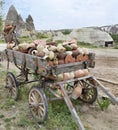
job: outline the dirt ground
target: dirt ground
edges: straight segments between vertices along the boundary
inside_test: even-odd
[[[86,130],[117,130],[118,128],[118,105],[115,105],[111,103],[109,107],[105,111],[101,111],[97,103],[92,104],[94,105],[83,104],[77,108],[81,113],[82,114],[81,119],[84,125],[85,127],[86,125]],[[94,51],[96,54],[96,64],[95,68],[91,69],[90,68],[90,73],[96,77],[98,78],[102,78],[113,81],[114,82],[118,82],[118,50],[108,49],[101,49],[99,50],[94,50]],[[118,98],[118,85],[114,85],[109,83],[101,82],[110,92]],[[5,128],[2,124],[2,120],[0,117],[0,130],[6,130]],[[99,96],[106,96],[99,88],[98,91]],[[0,110],[0,113],[4,113],[4,114],[5,116],[5,112],[1,111],[3,110]],[[0,90],[0,94],[2,91],[3,90]],[[13,110],[11,113],[12,114],[13,114]],[[15,128],[12,129],[15,130]],[[10,116],[10,112],[9,115]]]
[[[118,128],[118,105],[116,105],[110,104],[110,105],[107,110],[103,111],[100,111],[100,108],[99,110],[97,106],[96,108],[96,104],[93,105],[88,107],[84,106],[80,108],[82,109],[84,108],[85,110],[83,111],[84,117],[88,124],[90,125],[91,129],[92,130],[117,130]],[[116,82],[118,83],[118,50],[106,49],[107,50],[102,49],[104,50],[95,50],[96,56],[96,65],[94,69],[90,69],[91,74],[98,78],[103,78],[111,81]],[[109,83],[101,82],[110,92],[118,98],[118,85],[114,85]],[[99,95],[106,96],[100,89],[99,91]]]

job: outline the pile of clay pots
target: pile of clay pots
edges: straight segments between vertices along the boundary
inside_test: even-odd
[[[54,42],[47,43],[45,42],[40,43],[42,44],[37,44],[35,49],[32,49],[32,48],[27,52],[30,54],[35,55],[44,59],[47,59],[49,66],[64,64],[72,63],[74,62],[87,61],[89,58],[89,52],[87,48],[82,48],[78,47],[76,41],[73,40],[69,42],[63,42],[62,44],[58,44]]]
[[[37,56],[47,61],[49,66],[59,65],[62,64],[66,64],[76,62],[87,61],[89,58],[89,52],[87,48],[82,48],[78,47],[76,40],[73,39],[73,40],[65,42],[61,43],[63,44],[58,44],[54,42],[48,42],[48,43],[43,40],[36,40],[32,43],[30,44],[26,43],[20,44],[17,46],[11,49],[18,51],[25,53],[26,53]],[[75,78],[77,78],[82,77],[88,75],[88,69],[81,69],[83,70],[72,71],[74,72],[69,72],[57,75],[57,79],[58,81],[69,80]]]

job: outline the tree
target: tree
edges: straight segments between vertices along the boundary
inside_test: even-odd
[[[3,10],[4,0],[0,0],[0,32],[2,30],[3,24]]]

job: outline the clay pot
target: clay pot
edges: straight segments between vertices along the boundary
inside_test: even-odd
[[[71,73],[64,73],[63,75],[63,79],[66,80],[67,80],[71,79],[70,74]]]
[[[15,43],[8,43],[7,45],[7,49],[13,49],[14,46],[15,48]]]
[[[83,53],[88,55],[89,54],[89,50],[86,48],[82,48],[83,52]]]
[[[58,65],[58,60],[55,56],[54,61],[54,65]]]
[[[56,46],[58,44],[55,42],[47,42],[46,45],[51,45]]]
[[[73,62],[75,62],[75,58],[73,56],[72,61]]]
[[[72,93],[72,98],[76,100],[78,98],[79,98],[82,93],[82,86],[78,83],[74,89]]]
[[[39,44],[37,47],[37,51],[40,52],[44,49],[44,46]]]
[[[72,51],[66,51],[66,55],[72,55]]]
[[[65,58],[65,64],[71,63],[75,60],[74,59],[71,55],[67,55]]]
[[[72,51],[72,55],[73,57],[77,57],[79,54],[79,53],[77,49]]]
[[[43,51],[45,54],[45,55],[49,55],[49,50],[46,48],[44,48]]]
[[[62,75],[64,74],[58,74],[57,77],[57,81],[63,81],[64,76]]]
[[[78,78],[84,76],[84,74],[83,70],[80,69],[80,70],[75,71],[74,74],[75,74],[75,78]]]
[[[49,66],[53,66],[54,64],[54,62],[52,61],[50,61],[48,62]]]
[[[55,55],[53,51],[49,51],[49,55],[48,55],[50,60],[53,60],[55,56]]]
[[[57,49],[57,47],[52,45],[51,44],[48,48],[49,51],[51,51],[55,52]]]
[[[66,50],[67,51],[72,51],[72,49],[71,45],[66,45],[64,46]]]
[[[35,45],[36,46],[40,45],[45,46],[46,45],[46,41],[43,39],[36,39],[38,40],[34,40],[33,42]]]
[[[35,55],[31,52],[35,52],[33,51],[37,52],[38,55],[38,51],[34,48],[29,48],[28,50],[28,54],[30,54]]]
[[[70,79],[74,79],[74,75],[75,76],[73,71],[71,72],[70,73]]]
[[[60,44],[58,44],[57,49],[57,51],[62,53],[65,52],[66,49]]]
[[[80,55],[81,53],[83,55],[84,54],[83,49],[79,47],[78,49],[77,47],[77,49]]]
[[[83,55],[81,54],[76,57],[76,62],[80,62],[83,61]]]
[[[74,43],[70,45],[72,48],[72,50],[76,50],[78,48],[77,44],[74,44]]]
[[[18,51],[18,46],[16,46],[12,48],[14,51]]]
[[[29,44],[27,43],[21,43],[23,44],[19,44],[18,47],[19,51],[24,53],[28,52]]]
[[[84,75],[85,76],[87,76],[89,73],[88,69],[83,69]]]
[[[60,59],[64,59],[66,57],[66,53],[57,53],[57,58]]]
[[[58,60],[58,64],[64,64],[65,63],[63,59],[59,59],[61,60]]]
[[[46,56],[45,55],[45,53],[44,52],[40,52],[36,51],[38,52],[37,56],[42,57]]]
[[[83,57],[83,61],[85,61],[89,60],[89,57],[86,53]]]

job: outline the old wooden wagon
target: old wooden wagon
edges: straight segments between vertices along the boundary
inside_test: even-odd
[[[79,69],[85,69],[90,67],[94,67],[95,59],[95,55],[94,53],[90,53],[87,61],[76,62],[72,63],[59,65],[49,66],[47,62],[47,61],[42,58],[32,55],[27,54],[12,50],[8,49],[6,49],[3,53],[3,57],[8,61],[8,65],[9,67],[9,62],[11,62],[16,65],[17,68],[20,69],[20,74],[16,76],[11,72],[8,72],[6,76],[6,87],[11,95],[13,99],[17,100],[18,94],[18,90],[21,84],[25,84],[35,82],[39,83],[35,86],[31,87],[29,94],[29,107],[32,115],[35,119],[38,122],[42,122],[46,120],[48,113],[48,101],[51,100],[55,100],[64,99],[66,103],[80,130],[85,130],[83,125],[71,101],[74,91],[76,95],[76,88],[78,83],[82,87],[78,97],[75,99],[79,99],[83,101],[84,102],[92,104],[95,100],[96,102],[97,94],[97,88],[98,86],[102,88],[102,90],[106,93],[118,104],[118,102],[114,96],[107,92],[103,85],[98,81],[96,79],[94,76],[88,75],[77,78],[70,79],[68,80],[58,81],[56,77],[58,75],[62,73],[67,72],[75,71]],[[48,98],[44,90],[48,90],[55,97],[51,98]],[[30,74],[33,74],[32,73],[39,77],[40,78],[36,79],[30,80]]]

